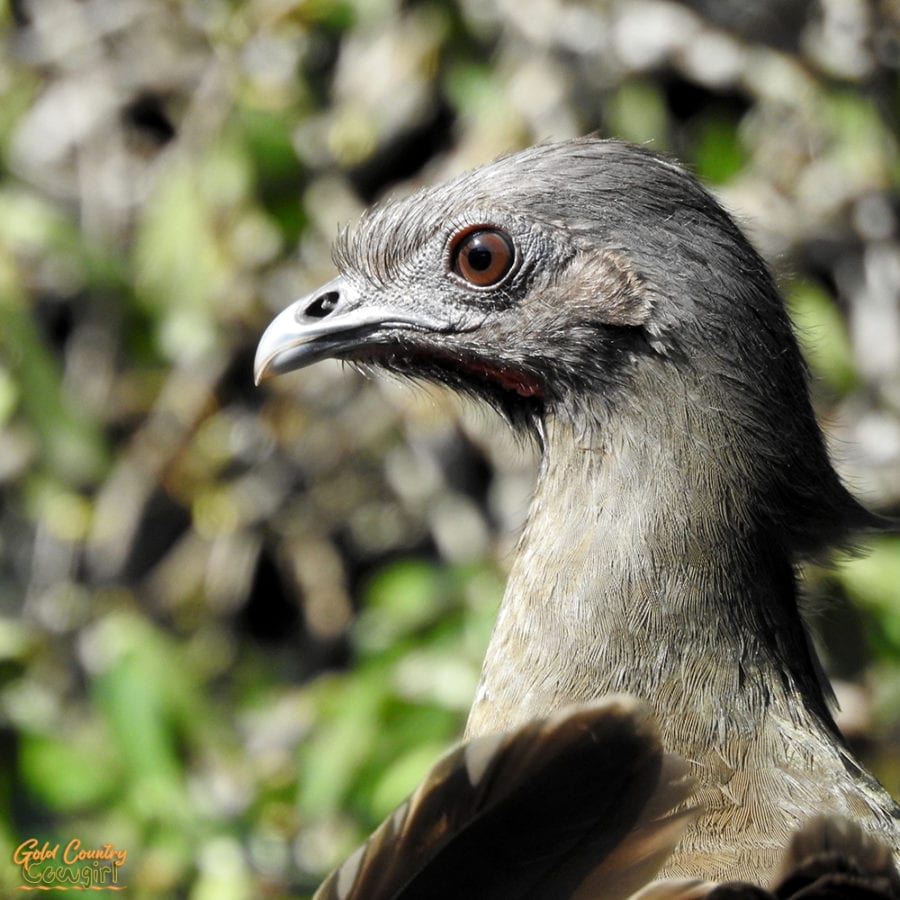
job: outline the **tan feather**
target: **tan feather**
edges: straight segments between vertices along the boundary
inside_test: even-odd
[[[663,880],[654,882],[632,896],[629,900],[898,900],[900,896],[900,877],[891,850],[884,841],[864,832],[857,824],[843,817],[821,816],[811,820],[794,835],[785,853],[779,875],[770,889],[743,882],[730,882],[722,884],[691,880]],[[601,899],[605,894],[599,893],[594,896]]]
[[[700,900],[707,897],[712,889],[716,887],[715,883],[694,879],[667,879],[651,883],[628,899],[631,900]]]
[[[667,880],[653,882],[629,900],[768,900],[900,900],[900,878],[891,849],[883,840],[865,832],[857,823],[840,816],[820,816],[814,818],[795,833],[784,853],[780,872],[770,889],[746,882],[716,883]]]

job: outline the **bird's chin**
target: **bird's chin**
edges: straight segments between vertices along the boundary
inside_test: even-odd
[[[428,382],[445,386],[486,403],[495,409],[515,428],[530,431],[543,419],[547,400],[543,383],[535,376],[507,365],[455,353],[417,352],[408,348],[380,348],[374,353],[371,348],[365,353],[342,354],[340,358],[353,364],[369,375],[381,370],[420,382]]]
[[[521,397],[541,399],[544,395],[543,385],[537,378],[521,370],[504,364],[491,362],[476,358],[456,357],[448,360],[449,365],[481,382],[486,382],[496,389],[514,393]]]
[[[368,365],[385,367],[409,376],[443,383],[455,388],[463,388],[474,394],[485,395],[492,401],[501,396],[511,400],[519,398],[541,402],[545,395],[544,385],[537,376],[505,363],[455,352],[443,352],[430,350],[426,353],[408,349],[400,351],[386,347],[380,350],[373,348],[362,354],[346,354],[344,358]]]

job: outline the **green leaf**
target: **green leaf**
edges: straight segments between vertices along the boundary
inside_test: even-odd
[[[110,750],[104,730],[95,721],[73,734],[60,735],[52,734],[23,733],[21,737],[20,762],[22,776],[34,794],[54,810],[71,813],[113,798],[121,785],[122,771],[114,754]]]
[[[652,142],[655,149],[660,150],[666,147],[665,137],[667,130],[667,111],[665,102],[660,90],[656,85],[643,81],[631,81],[623,84],[611,97],[607,110],[607,119],[611,133],[620,138],[638,143]]]
[[[823,289],[811,282],[798,280],[789,286],[787,292],[789,309],[805,356],[817,378],[822,379],[833,389],[843,393],[850,391],[858,382],[853,363],[853,355],[844,319],[839,310]]]
[[[198,358],[215,346],[217,333],[212,303],[218,291],[223,289],[228,272],[227,262],[218,243],[213,212],[195,170],[186,163],[172,168],[148,202],[135,239],[136,290],[138,299],[158,322],[158,338],[163,352],[172,360]],[[225,167],[218,167],[204,176],[207,183],[230,182],[234,179]],[[227,194],[236,186],[230,184],[222,188]]]
[[[892,535],[873,539],[867,546],[865,555],[843,561],[838,567],[837,575],[850,596],[873,615],[875,650],[878,656],[890,661],[900,657],[900,597],[897,592],[900,581],[900,538]]]
[[[0,343],[9,371],[15,375],[21,409],[37,435],[45,464],[50,471],[71,485],[93,484],[109,466],[108,451],[100,426],[81,410],[75,412],[73,402],[64,389],[60,366],[28,311],[25,298],[20,290],[15,264],[0,251]]]
[[[370,668],[364,675],[346,679],[323,679],[317,686],[321,692],[321,718],[319,726],[301,750],[300,763],[299,803],[305,814],[312,818],[320,818],[339,809],[351,793],[351,788],[370,756],[382,729],[380,713],[386,690],[386,682],[381,673]]]
[[[693,160],[697,173],[703,180],[716,184],[727,183],[744,168],[746,160],[745,152],[739,139],[739,134],[736,124],[729,119],[713,116],[702,121],[697,131]]]
[[[116,614],[103,621],[93,639],[93,646],[105,657],[95,662],[99,671],[91,683],[94,702],[105,718],[114,749],[126,774],[131,803],[141,819],[171,819],[193,816],[186,792],[180,748],[188,729],[188,723],[202,709],[189,699],[200,691],[175,642],[146,622],[131,614]]]
[[[373,813],[376,819],[384,818],[416,788],[425,774],[441,757],[448,750],[448,741],[421,741],[396,756],[393,760],[383,771],[375,784],[371,802]]]
[[[363,608],[353,630],[356,643],[363,652],[371,654],[395,645],[400,639],[411,635],[433,622],[447,607],[446,582],[438,568],[430,563],[419,560],[405,560],[386,567],[374,576],[365,588]]]
[[[244,140],[259,180],[258,186],[265,195],[271,186],[297,182],[299,161],[292,142],[290,126],[283,116],[266,110],[249,107],[245,107],[239,111],[239,120]],[[295,207],[300,211],[300,200],[295,196],[290,199]]]

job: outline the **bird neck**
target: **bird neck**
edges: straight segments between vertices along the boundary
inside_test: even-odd
[[[574,419],[548,418],[544,425],[544,451],[538,483],[483,669],[481,686],[467,726],[469,735],[508,728],[534,716],[545,716],[558,708],[612,692],[628,692],[648,701],[658,714],[669,748],[695,761],[721,742],[721,733],[754,735],[769,713],[827,732],[833,728],[808,638],[798,611],[793,562],[755,517],[753,487],[727,433],[705,433],[695,395],[679,405],[668,390],[656,404],[624,404],[605,420],[577,426]]]

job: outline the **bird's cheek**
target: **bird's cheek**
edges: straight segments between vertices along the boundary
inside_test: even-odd
[[[652,311],[651,293],[629,257],[619,250],[605,249],[598,253],[578,257],[570,266],[562,287],[568,306],[592,311],[593,316],[606,324],[617,326],[638,326],[646,324]]]

